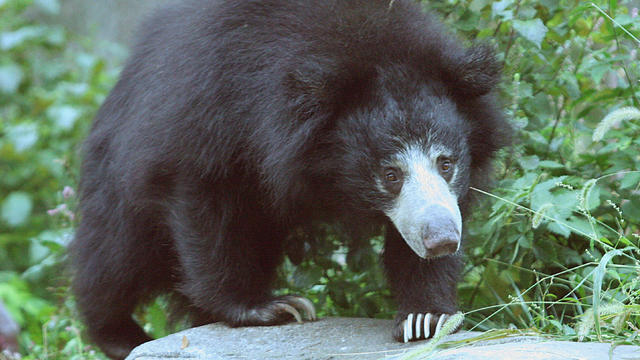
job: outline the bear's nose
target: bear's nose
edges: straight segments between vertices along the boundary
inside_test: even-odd
[[[451,232],[446,234],[440,234],[437,236],[433,236],[427,237],[424,241],[427,252],[427,256],[432,257],[436,257],[451,254],[456,252],[458,247],[458,237],[457,233]]]
[[[423,240],[427,253],[427,257],[434,257],[451,254],[456,252],[459,246],[460,238],[460,234],[453,220],[444,213],[432,213],[432,215],[423,227]]]

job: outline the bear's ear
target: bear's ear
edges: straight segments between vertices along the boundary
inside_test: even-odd
[[[492,46],[488,44],[479,44],[471,46],[467,49],[459,56],[445,59],[444,68],[444,78],[450,85],[453,92],[463,95],[474,96],[479,96],[484,95],[491,91],[499,81],[502,68],[502,64],[496,59],[494,50]]]
[[[332,106],[332,97],[330,87],[326,79],[327,75],[321,72],[305,71],[307,69],[298,69],[286,74],[284,80],[285,90],[288,96],[287,97],[290,101],[291,108],[297,116],[298,120],[304,120],[304,118],[312,116],[320,111],[325,111]]]
[[[325,118],[361,100],[365,94],[374,77],[374,71],[364,66],[356,66],[352,64],[306,64],[286,74],[284,81],[285,87],[297,118],[303,121],[308,118],[320,116]]]

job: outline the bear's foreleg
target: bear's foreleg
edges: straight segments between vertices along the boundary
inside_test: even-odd
[[[194,188],[182,187],[179,200],[174,203],[170,221],[181,269],[181,284],[179,289],[198,310],[197,314],[209,314],[211,319],[198,318],[198,323],[222,321],[231,326],[248,326],[281,324],[293,320],[302,321],[301,313],[306,313],[308,320],[315,320],[316,316],[313,304],[307,299],[297,296],[272,297],[271,286],[276,274],[276,269],[282,259],[282,241],[286,234],[260,206],[260,202],[249,189],[225,188],[211,184],[200,184]],[[212,187],[216,189],[215,193],[211,192]]]
[[[448,317],[456,312],[457,304],[456,285],[461,266],[459,255],[455,254],[427,259],[419,258],[407,245],[393,225],[389,224],[387,228],[385,250],[383,256],[383,261],[390,285],[394,292],[398,307],[393,333],[393,337],[398,341],[405,342],[431,338],[438,332]]]

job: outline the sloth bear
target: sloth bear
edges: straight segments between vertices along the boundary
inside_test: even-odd
[[[401,342],[431,337],[456,309],[456,282],[460,266],[462,220],[469,206],[469,186],[484,187],[493,154],[504,145],[507,126],[493,93],[501,69],[490,46],[477,44],[465,47],[412,0],[191,0],[173,4],[147,20],[118,82],[98,112],[83,149],[79,227],[70,248],[74,277],[72,288],[90,337],[112,358],[124,358],[132,348],[150,339],[131,316],[136,307],[160,293],[168,293],[190,316],[194,325],[220,321],[232,326],[272,325],[316,316],[311,302],[299,296],[273,297],[270,289],[283,255],[283,242],[293,230],[315,223],[334,224],[362,237],[381,231],[387,235],[382,261],[399,306],[393,336]]]

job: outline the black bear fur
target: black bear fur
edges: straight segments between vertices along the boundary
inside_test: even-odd
[[[272,309],[279,300],[271,295],[271,285],[283,255],[283,241],[292,229],[318,221],[339,224],[347,228],[386,230],[387,241],[383,262],[398,301],[400,321],[410,312],[454,313],[456,308],[456,281],[460,266],[459,254],[424,260],[414,254],[381,211],[392,199],[376,190],[372,175],[382,159],[397,150],[398,142],[422,141],[430,130],[453,148],[464,142],[469,148],[470,166],[465,174],[468,186],[485,187],[493,154],[506,143],[507,127],[493,93],[501,69],[488,45],[464,46],[412,0],[190,0],[171,4],[146,21],[118,82],[98,112],[82,151],[80,223],[70,249],[74,274],[72,287],[90,336],[111,358],[124,358],[134,346],[150,339],[131,317],[134,308],[162,292],[183,300],[195,325],[221,320],[232,326],[276,324],[291,320],[291,315]],[[471,197],[465,188],[459,202],[464,218]]]

